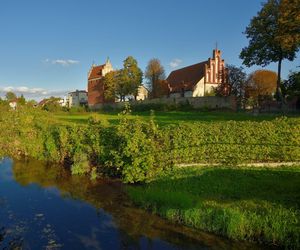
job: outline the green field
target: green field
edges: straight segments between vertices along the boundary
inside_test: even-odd
[[[241,169],[229,167],[195,167],[193,168],[177,169],[167,174],[158,177],[152,182],[138,186],[128,186],[127,190],[131,199],[138,205],[172,221],[203,230],[226,236],[233,239],[256,241],[269,244],[279,245],[291,249],[300,249],[300,167],[272,168],[245,168]]]
[[[164,112],[158,111],[154,113],[154,121],[160,125],[164,125],[186,123],[203,122],[226,121],[232,120],[237,121],[255,121],[272,120],[282,115],[276,114],[263,114],[255,115],[251,113],[239,112],[238,113],[229,111],[201,111],[203,112],[197,111],[174,111]],[[63,122],[72,123],[86,124],[89,117],[94,117],[104,122],[105,123],[114,125],[118,123],[119,118],[118,113],[104,113],[89,112],[85,113],[76,114],[68,113],[63,113],[55,114],[56,118]],[[146,121],[150,120],[150,112],[136,112],[132,113],[128,118],[133,119],[139,118]],[[290,117],[296,117],[295,115]]]

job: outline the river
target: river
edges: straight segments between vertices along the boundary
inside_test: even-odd
[[[115,180],[104,179],[96,181],[92,181],[82,176],[72,176],[69,171],[61,167],[53,165],[48,165],[42,162],[32,160],[27,162],[21,161],[14,161],[5,157],[0,163],[0,249],[130,249],[244,249],[267,249],[250,243],[235,242],[210,234],[198,231],[171,223],[134,206],[128,199],[124,190],[125,186]]]

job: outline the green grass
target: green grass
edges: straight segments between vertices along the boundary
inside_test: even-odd
[[[225,121],[233,120],[236,121],[255,121],[272,120],[281,115],[278,114],[260,114],[255,116],[251,113],[239,112],[238,113],[229,111],[185,111],[187,112],[180,111],[176,111],[162,112],[156,111],[154,120],[160,125],[164,125],[186,123],[204,122]],[[63,113],[55,114],[55,117],[61,121],[61,122],[85,124],[87,123],[89,117],[93,116],[107,124],[115,125],[118,124],[119,117],[117,112],[103,113],[90,112],[88,113],[81,113],[77,114],[67,113]],[[135,112],[131,114],[128,118],[133,119],[139,118],[146,121],[150,120],[150,112],[147,111],[143,112]],[[295,118],[298,116],[290,116]]]
[[[286,168],[255,168],[201,167],[178,169],[159,177],[147,184],[136,186],[128,186],[127,191],[131,199],[138,205],[172,221],[203,230],[226,236],[233,239],[254,241],[283,246],[290,249],[299,249],[300,243],[300,167]]]

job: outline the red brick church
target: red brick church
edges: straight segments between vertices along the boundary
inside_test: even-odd
[[[97,65],[93,64],[91,67],[90,71],[88,73],[88,105],[91,107],[97,107],[97,105],[101,104],[112,101],[110,100],[106,100],[104,94],[104,89],[103,78],[105,75],[113,70],[112,64],[111,64],[109,59],[107,59],[106,63],[102,65]]]
[[[195,97],[204,96],[212,92],[214,88],[218,87],[222,83],[226,83],[227,79],[227,70],[225,67],[225,61],[221,57],[221,51],[216,48],[213,52],[213,57],[205,61],[173,71],[171,72],[166,80],[169,86],[170,97]]]

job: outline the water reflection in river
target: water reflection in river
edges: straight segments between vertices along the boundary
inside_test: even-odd
[[[105,180],[94,182],[85,177],[71,176],[69,172],[61,167],[51,166],[37,161],[23,162],[4,159],[0,164],[0,248],[19,249],[156,249],[260,249],[255,245],[240,243],[235,243],[209,234],[203,233],[184,227],[175,225],[135,207],[128,200],[124,192],[124,186],[117,181]]]

